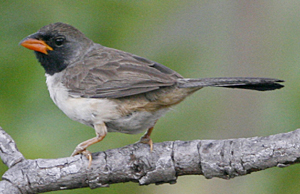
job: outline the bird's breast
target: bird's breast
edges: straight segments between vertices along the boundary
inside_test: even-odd
[[[46,81],[51,98],[56,105],[69,117],[74,120],[90,126],[92,126],[95,124],[110,121],[116,119],[120,117],[120,113],[117,109],[117,105],[115,102],[105,98],[100,99],[98,98],[88,98],[74,97],[70,96],[68,90],[62,83],[60,79],[60,73],[52,75],[46,75]]]
[[[56,105],[70,118],[81,123],[91,126],[101,123],[105,123],[109,132],[118,132],[131,134],[140,133],[154,125],[158,119],[162,116],[169,110],[169,106],[165,106],[165,104],[159,107],[146,105],[150,103],[144,95],[136,96],[119,100],[115,100],[104,98],[85,98],[78,96],[71,96],[69,93],[67,88],[63,84],[61,78],[62,73],[57,73],[53,75],[46,74],[46,81],[51,98]],[[150,108],[146,107],[150,106]]]

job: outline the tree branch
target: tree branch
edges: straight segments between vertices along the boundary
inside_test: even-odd
[[[177,177],[183,175],[203,175],[209,179],[215,177],[227,179],[272,167],[285,167],[299,162],[300,154],[300,129],[291,132],[278,134],[265,137],[257,137],[222,140],[204,140],[184,141],[164,142],[154,144],[153,152],[150,152],[148,145],[138,143],[126,146],[121,148],[109,150],[103,152],[93,153],[93,159],[92,166],[88,169],[88,160],[83,156],[79,156],[55,159],[46,159],[26,160],[18,150],[12,138],[0,127],[0,156],[2,160],[9,168],[4,174],[0,183],[0,192],[9,194],[16,193],[40,193],[49,191],[87,187],[93,188],[106,187],[110,184],[130,181],[137,182],[142,185],[151,184],[171,183],[176,183]]]

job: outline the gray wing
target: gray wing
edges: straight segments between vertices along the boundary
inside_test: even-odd
[[[76,96],[94,98],[119,98],[144,93],[159,89],[160,87],[173,86],[178,78],[182,78],[182,76],[170,69],[162,65],[135,55],[114,49],[96,45],[96,48],[89,52],[85,59],[79,63],[76,63],[66,68],[63,84],[66,86],[72,96]]]

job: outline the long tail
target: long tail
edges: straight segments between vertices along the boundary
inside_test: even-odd
[[[179,79],[177,84],[179,88],[201,87],[224,87],[231,88],[248,89],[252,90],[265,91],[279,89],[285,86],[278,83],[283,82],[285,81],[277,79],[269,78],[263,78],[241,77],[221,77],[219,78],[203,78],[195,79],[189,78],[183,79]]]

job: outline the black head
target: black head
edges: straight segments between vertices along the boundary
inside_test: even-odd
[[[34,50],[37,58],[41,64],[44,68],[47,74],[53,75],[54,74],[60,72],[66,68],[70,64],[80,59],[85,53],[88,49],[93,43],[90,39],[86,38],[84,34],[77,29],[70,25],[62,23],[55,23],[42,27],[38,32],[31,35],[22,40],[20,44],[25,47],[29,49]]]

